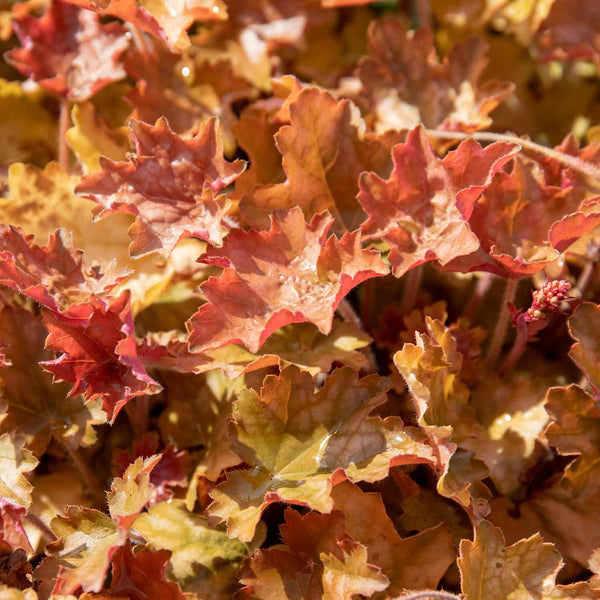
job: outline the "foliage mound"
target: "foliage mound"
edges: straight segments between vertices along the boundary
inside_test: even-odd
[[[316,600],[461,598],[465,600],[600,600],[600,190],[600,3],[590,0],[9,0],[0,3],[0,316],[0,600]]]

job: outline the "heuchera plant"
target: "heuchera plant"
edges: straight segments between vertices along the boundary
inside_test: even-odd
[[[28,0],[0,4],[0,36],[4,57],[0,77],[0,600],[349,600],[355,599],[570,600],[600,599],[600,124],[600,2],[576,0]]]

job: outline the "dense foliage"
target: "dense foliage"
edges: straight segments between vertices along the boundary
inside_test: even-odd
[[[600,599],[600,188],[600,2],[573,0],[27,0],[0,2],[0,164],[0,598],[8,600],[251,600],[329,600],[462,597],[466,600]]]

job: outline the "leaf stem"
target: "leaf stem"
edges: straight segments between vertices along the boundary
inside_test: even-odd
[[[30,512],[28,512],[23,518],[30,523],[39,530],[42,535],[47,542],[52,542],[59,537],[36,515]]]
[[[70,125],[70,104],[68,98],[61,98],[59,122],[58,143],[58,153],[59,163],[65,172],[69,171],[68,149],[67,142],[67,131]]]
[[[136,48],[142,57],[143,61],[147,63],[151,61],[151,57],[143,32],[136,25],[128,24],[128,28],[131,34]]]
[[[526,349],[529,335],[528,329],[525,325],[524,327],[517,327],[516,337],[513,345],[509,353],[500,366],[500,371],[501,375],[505,375],[514,365]]]
[[[423,266],[420,265],[410,270],[406,275],[406,283],[404,288],[402,300],[400,306],[400,310],[401,314],[407,314],[414,306],[420,290],[423,273]]]
[[[584,266],[578,278],[575,286],[573,290],[574,295],[579,298],[583,298],[583,295],[588,284],[592,276],[594,269],[594,261],[588,260]]]
[[[600,182],[600,168],[577,157],[569,155],[551,148],[546,147],[527,139],[523,139],[513,135],[488,132],[475,132],[470,134],[461,132],[445,131],[430,129],[425,129],[426,133],[432,137],[451,140],[473,138],[479,141],[495,142],[498,141],[517,144],[528,150],[542,154],[551,158],[570,168],[594,179]]]
[[[344,321],[354,324],[361,329],[364,329],[360,318],[349,301],[345,298],[342,298],[336,310]],[[367,359],[367,363],[366,367],[369,373],[378,373],[378,366],[376,360],[375,354],[370,346],[365,346],[363,351]]]
[[[493,280],[493,275],[490,273],[484,272],[478,280],[474,289],[471,297],[463,313],[464,317],[471,319],[479,307],[483,299],[489,290],[490,287]]]
[[[515,279],[507,279],[504,295],[500,308],[500,311],[496,325],[486,356],[485,361],[488,366],[493,368],[497,362],[504,340],[509,319],[509,304],[514,301],[519,280]]]
[[[427,600],[431,599],[444,600],[462,600],[462,596],[456,595],[448,592],[440,591],[431,590],[427,591],[421,591],[397,597],[395,600]]]

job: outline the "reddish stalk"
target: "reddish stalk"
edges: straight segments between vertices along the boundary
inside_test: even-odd
[[[524,352],[527,346],[528,341],[535,335],[535,333],[545,327],[546,323],[540,323],[538,327],[532,328],[532,324],[517,327],[516,338],[510,351],[501,365],[499,370],[501,375],[506,374],[513,367]]]
[[[478,280],[474,289],[471,297],[463,313],[464,317],[471,319],[479,307],[492,284],[493,278],[492,274],[488,273],[484,273]]]
[[[134,25],[128,24],[128,28],[131,34],[136,48],[141,55],[143,60],[147,63],[151,61],[151,56],[143,33],[138,27]]]
[[[38,517],[30,512],[22,518],[30,523],[39,530],[44,538],[48,543],[52,542],[57,539],[56,534]]]
[[[67,142],[67,131],[70,125],[70,105],[67,98],[61,98],[59,122],[58,143],[58,153],[59,163],[66,173],[69,171],[68,149]]]
[[[509,304],[513,304],[519,280],[515,279],[507,279],[504,295],[502,301],[498,318],[489,347],[486,354],[485,361],[490,368],[493,368],[497,362],[505,337],[510,314],[509,311]]]
[[[500,367],[501,374],[505,374],[516,362],[525,350],[529,341],[534,341],[537,333],[547,325],[546,312],[560,312],[561,303],[575,299],[568,294],[571,289],[571,283],[567,280],[554,280],[548,282],[541,288],[532,292],[532,304],[526,312],[516,311],[513,307],[513,323],[517,329],[516,339],[510,352]]]
[[[578,278],[575,286],[573,292],[576,297],[582,298],[586,288],[590,280],[594,270],[594,263],[592,260],[588,260],[582,270]]]
[[[409,271],[406,275],[406,282],[400,307],[401,314],[407,314],[414,307],[420,290],[423,273],[423,266],[419,265]]]

